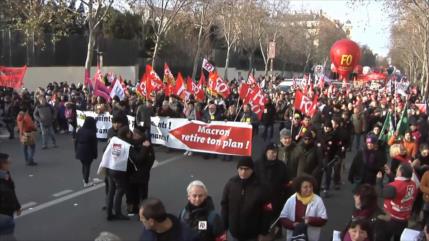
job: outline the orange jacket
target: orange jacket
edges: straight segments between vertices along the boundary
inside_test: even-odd
[[[416,142],[412,141],[409,142],[404,139],[400,142],[405,148],[407,153],[407,156],[411,158],[415,158],[417,153],[417,146]],[[388,143],[389,146],[393,145],[395,142],[397,137],[396,135],[392,135],[389,140]]]
[[[17,117],[17,125],[20,135],[23,135],[24,132],[31,132],[36,130],[36,128],[33,121],[31,117],[28,113],[24,113],[20,112]]]

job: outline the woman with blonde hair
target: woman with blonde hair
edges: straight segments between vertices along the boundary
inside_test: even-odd
[[[400,144],[393,144],[390,148],[389,152],[391,159],[392,157],[391,166],[390,170],[391,168],[392,173],[396,173],[397,168],[398,168],[401,163],[411,163],[412,160],[408,157],[406,148],[405,148],[403,144],[402,143]]]

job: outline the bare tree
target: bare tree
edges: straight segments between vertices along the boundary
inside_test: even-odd
[[[267,16],[267,12],[263,9],[262,5],[263,1],[255,0],[240,0],[237,4],[237,10],[236,10],[240,20],[239,24],[240,32],[239,40],[238,45],[240,49],[247,54],[249,63],[249,70],[253,69],[253,59],[255,51],[259,48],[259,42],[262,35],[263,22]]]
[[[131,4],[133,8],[138,8],[138,12],[140,12],[144,24],[149,23],[153,30],[153,35],[154,47],[152,55],[152,66],[156,65],[155,64],[156,58],[158,54],[161,42],[165,36],[171,28],[179,14],[179,12],[191,3],[191,0],[144,0],[144,2],[138,1],[137,0],[137,4]],[[136,0],[131,0],[132,3],[136,3]]]
[[[224,0],[219,2],[219,7],[220,11],[219,18],[219,26],[217,34],[221,38],[225,40],[226,44],[227,51],[225,61],[224,79],[228,78],[227,74],[228,72],[229,63],[231,48],[236,45],[240,35],[240,29],[239,25],[240,21],[239,17],[236,13],[236,1],[230,0]]]
[[[90,68],[91,68],[94,51],[97,30],[100,25],[105,18],[108,12],[114,1],[115,0],[80,0],[85,5],[87,9],[85,19],[87,23],[88,27],[88,35],[87,52],[85,64],[85,69],[90,75]]]
[[[196,79],[195,78],[198,68],[198,64],[201,59],[200,54],[201,56],[201,50],[203,41],[209,37],[211,33],[210,29],[213,25],[216,13],[216,9],[213,4],[213,0],[194,0],[194,3],[192,4],[193,20],[196,27],[197,25],[198,33],[196,49],[193,61],[192,79]]]

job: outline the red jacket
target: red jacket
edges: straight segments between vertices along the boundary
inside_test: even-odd
[[[396,177],[394,181],[387,185],[394,187],[396,192],[395,197],[391,199],[384,199],[384,208],[386,212],[390,214],[390,216],[394,219],[403,221],[407,220],[410,216],[412,209],[413,204],[416,198],[417,193],[417,189],[416,184],[411,180],[400,177]]]

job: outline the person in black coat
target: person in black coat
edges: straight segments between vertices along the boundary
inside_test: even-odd
[[[268,140],[271,140],[273,136],[274,126],[274,122],[276,114],[276,110],[274,105],[271,100],[272,99],[268,99],[268,101],[265,105],[264,114],[263,112],[262,119],[262,123],[264,126],[264,130],[262,136],[264,140],[265,142],[268,138]],[[268,136],[267,135],[268,132]]]
[[[148,189],[150,176],[150,172],[155,160],[155,155],[153,147],[149,141],[146,137],[146,128],[141,126],[136,126],[133,131],[133,138],[132,142],[133,146],[130,148],[128,165],[127,172],[129,179],[127,194],[128,211],[134,214],[138,214],[139,206],[140,202],[148,198]]]
[[[98,151],[97,150],[97,139],[96,135],[97,131],[95,118],[90,117],[86,117],[83,126],[78,131],[76,135],[75,144],[75,155],[76,159],[80,160],[82,164],[82,173],[83,177],[84,187],[87,187],[93,185],[89,181],[90,167],[93,160],[97,158]]]
[[[257,176],[263,185],[268,194],[269,200],[271,204],[272,210],[270,219],[270,223],[274,222],[280,214],[285,203],[287,199],[288,180],[287,173],[287,169],[286,164],[282,161],[278,160],[277,155],[278,151],[277,147],[273,144],[269,144],[266,148],[264,154],[260,160],[256,162],[255,168],[255,172]]]
[[[386,164],[387,160],[385,153],[377,148],[377,136],[369,135],[366,139],[366,147],[362,150],[358,151],[353,159],[349,172],[348,180],[356,187],[362,184],[366,183],[372,185],[376,185],[376,176],[379,171],[384,172],[384,165]]]
[[[0,153],[0,224],[0,240],[4,240],[2,238],[3,236],[10,237],[13,235],[15,224],[13,218],[15,212],[18,217],[21,213],[21,206],[17,198],[15,191],[15,186],[10,174],[10,166],[9,155],[4,153]]]
[[[268,196],[263,186],[253,171],[254,167],[253,160],[249,157],[245,157],[238,162],[237,167],[238,174],[230,179],[225,185],[221,202],[221,213],[225,227],[232,234],[232,239],[227,240],[244,240],[259,239],[268,234],[270,214],[265,208],[268,203]]]
[[[212,198],[208,194],[207,188],[201,181],[195,180],[190,183],[187,188],[188,202],[185,207],[180,213],[178,217],[181,222],[189,226],[193,230],[198,233],[199,240],[204,241],[212,241],[220,239],[225,234],[225,230],[220,216],[215,210],[214,204]]]

